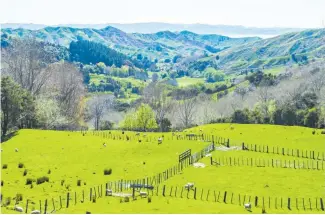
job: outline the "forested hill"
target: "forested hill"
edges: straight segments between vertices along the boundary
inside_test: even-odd
[[[88,40],[104,44],[118,51],[128,55],[133,55],[140,52],[145,55],[153,59],[165,56],[173,57],[178,54],[189,56],[195,53],[199,54],[210,53],[215,53],[223,49],[243,44],[261,39],[257,37],[241,38],[233,38],[217,35],[201,35],[186,31],[175,33],[167,31],[150,34],[129,34],[108,25],[106,28],[100,29],[82,28],[82,29],[67,27],[48,27],[37,30],[20,29],[14,29],[6,28],[1,30],[2,34],[6,34],[9,36],[14,36],[23,37],[32,36],[38,39],[68,47],[72,41],[83,40]]]
[[[316,30],[308,30],[296,33],[290,33],[271,38],[258,41],[227,49],[217,54],[219,59],[218,66],[226,70],[232,71],[249,69],[260,68],[268,68],[289,65],[295,63],[307,63],[314,60],[325,58],[325,29],[318,29]],[[214,55],[209,58],[205,58],[204,60],[212,63],[216,60]]]

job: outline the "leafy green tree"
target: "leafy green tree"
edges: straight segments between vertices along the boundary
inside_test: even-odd
[[[225,79],[225,74],[222,72],[218,71],[213,68],[207,68],[205,71],[205,77],[207,82],[211,83],[224,81]]]
[[[155,114],[151,107],[150,106],[146,104],[142,104],[138,109],[136,113],[136,120],[137,126],[140,130],[145,131],[154,129],[158,128],[158,126],[155,119]]]
[[[29,92],[23,89],[17,84],[9,77],[1,77],[1,118],[2,138],[12,129],[22,127],[31,127],[31,120],[33,120],[34,112],[34,107],[33,100]]]
[[[232,118],[232,122],[237,123],[245,124],[249,124],[250,122],[250,113],[248,109],[246,108],[243,110],[237,110],[233,113]]]
[[[309,110],[305,116],[304,121],[305,126],[309,127],[313,127],[313,128],[317,127],[317,125],[319,118],[319,114],[316,108],[313,108]]]
[[[126,117],[125,115],[123,122],[122,120],[119,126],[121,128],[127,130],[135,130],[137,128],[136,123],[136,114],[133,112],[129,112],[131,113],[126,114]]]

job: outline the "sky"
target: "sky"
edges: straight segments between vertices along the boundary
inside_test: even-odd
[[[204,24],[241,25],[249,27],[283,27],[306,28],[316,28],[325,27],[325,0],[0,0],[0,23],[28,23],[52,25],[65,24],[89,24],[122,23],[157,22],[191,24],[197,23]]]

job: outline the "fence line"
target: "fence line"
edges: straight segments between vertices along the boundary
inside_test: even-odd
[[[306,158],[310,159],[317,160],[325,161],[325,152],[318,152],[305,150],[297,149],[292,149],[275,146],[262,145],[250,144],[245,144],[243,141],[242,146],[242,150],[264,153],[274,154],[286,156],[290,156],[302,158]]]
[[[303,169],[314,170],[324,170],[325,166],[324,161],[308,160],[304,161],[294,160],[262,159],[258,158],[230,157],[218,157],[214,159],[210,156],[210,163],[211,165],[220,166],[247,166],[262,167],[283,168]]]

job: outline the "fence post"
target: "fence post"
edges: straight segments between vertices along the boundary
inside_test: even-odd
[[[54,210],[55,210],[55,203],[53,198],[52,197],[52,202]]]
[[[266,148],[268,154],[269,152],[268,146],[267,145]]]
[[[224,201],[223,199],[224,203],[226,203],[227,191],[225,191],[224,196]]]
[[[233,194],[232,192],[231,201],[231,205],[232,203],[233,198]]]
[[[163,188],[163,196],[165,196],[165,186],[167,185],[164,185]]]
[[[41,201],[42,200],[39,200],[40,206],[40,213],[42,212],[41,208],[42,210],[41,204],[42,206]]]
[[[29,213],[28,212],[28,206],[29,200],[27,198],[26,203],[26,207],[25,214]]]
[[[244,142],[242,144],[242,150],[244,150],[245,149]]]
[[[259,206],[258,205],[258,198],[259,197],[255,196],[255,207]]]
[[[321,210],[324,211],[324,207],[323,200],[324,199],[320,198],[320,202]]]
[[[290,202],[291,204],[290,199],[291,198],[288,198],[288,209],[291,210]]]
[[[69,201],[70,195],[68,191],[67,196],[67,201],[66,208],[70,207],[69,206]]]
[[[45,201],[44,212],[45,215],[47,212],[47,205],[48,207],[47,202],[47,198]]]
[[[182,186],[181,193],[181,197],[182,199],[183,188]]]
[[[210,158],[210,160],[211,166],[213,164],[213,160],[211,156]]]
[[[230,146],[230,141],[228,137],[227,145],[228,149]]]
[[[196,201],[196,192],[197,188],[195,186],[194,191],[194,198]]]
[[[81,192],[83,192],[82,196],[83,194],[83,198],[82,202],[83,204],[85,199],[84,198],[84,190]]]
[[[90,201],[92,201],[92,188],[90,188]]]
[[[216,194],[214,189],[214,197],[216,203]]]
[[[62,207],[62,200],[60,195],[59,199],[60,197],[60,210]]]
[[[284,150],[284,148],[282,148],[282,155],[285,155]]]

